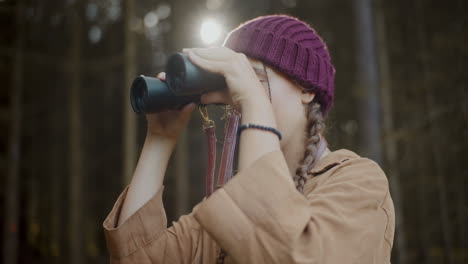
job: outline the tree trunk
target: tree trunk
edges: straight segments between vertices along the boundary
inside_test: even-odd
[[[458,175],[457,186],[457,200],[458,224],[460,228],[458,233],[459,241],[459,248],[467,250],[468,246],[468,228],[466,224],[468,221],[468,197],[466,191],[466,186],[468,185],[468,181],[466,175],[468,175],[468,167],[464,164],[459,163]],[[468,125],[468,91],[466,81],[464,84],[465,89],[459,89],[460,93],[461,105],[461,111],[462,119],[465,123],[465,129]],[[466,27],[466,16],[465,14],[467,6],[465,0],[458,0],[456,6],[458,13],[456,16],[460,22],[464,21]],[[457,63],[453,66],[459,69],[466,69],[468,65],[467,66],[466,56],[458,56]],[[460,154],[464,153],[460,150]],[[464,32],[468,31],[466,29],[465,28]]]
[[[453,254],[454,250],[452,226],[451,225],[448,206],[450,206],[447,195],[447,186],[443,170],[442,149],[441,141],[443,137],[439,126],[434,121],[429,123],[429,135],[431,140],[430,149],[434,162],[436,182],[438,191],[438,198],[440,214],[444,252],[444,257],[445,263],[454,263],[455,258]],[[425,89],[424,95],[425,97],[426,109],[431,109],[435,104],[435,98],[433,98],[433,92],[431,89],[431,82],[427,65],[430,65],[428,59],[430,56],[426,44],[426,32],[423,2],[420,0],[416,2],[416,7],[417,13],[415,14],[418,22],[417,36],[419,40],[420,48],[420,62],[423,78],[422,82]]]
[[[61,114],[61,105],[53,107],[53,113],[51,118],[49,127],[51,128],[50,156],[49,160],[51,169],[50,174],[51,179],[50,184],[50,223],[49,221],[50,229],[50,242],[49,247],[52,263],[63,263],[64,261],[62,251],[63,247],[61,243],[63,231],[64,230],[62,212],[62,192],[64,184],[62,165],[63,158],[62,157],[66,149],[61,146],[63,145],[62,136],[62,128],[65,118]],[[58,91],[62,87],[54,87],[52,98],[56,102],[60,102],[65,94]]]
[[[397,162],[397,143],[394,136],[394,125],[392,93],[392,86],[389,62],[388,51],[385,27],[385,18],[384,14],[383,1],[379,0],[375,10],[375,16],[376,32],[379,67],[381,99],[382,108],[383,132],[384,138],[386,173],[389,180],[391,193],[395,208],[396,220],[396,231],[395,242],[397,257],[397,264],[403,264],[408,262],[406,249],[407,245],[406,240],[406,233],[404,227],[403,202],[401,186],[399,177],[400,175]]]
[[[81,141],[81,104],[80,100],[81,78],[82,28],[80,16],[76,7],[70,10],[70,29],[71,37],[69,53],[70,62],[68,72],[70,82],[68,98],[69,113],[68,141],[69,139],[69,173],[70,177],[69,182],[69,197],[70,201],[68,235],[69,233],[69,261],[73,264],[79,264],[83,263],[84,256],[82,238],[83,230],[82,211],[83,213],[82,180],[83,175],[82,170],[83,161],[82,159],[83,151]]]
[[[364,155],[369,157],[381,165],[381,142],[380,119],[379,94],[378,67],[377,56],[375,44],[376,40],[375,35],[373,12],[371,0],[354,0],[353,9],[355,13],[357,38],[357,54],[360,95],[360,116],[362,131],[361,136],[361,146],[364,147]]]
[[[15,18],[18,31],[17,30],[16,49],[13,64],[10,108],[11,114],[10,134],[8,157],[9,162],[8,171],[5,182],[5,192],[6,198],[4,219],[3,258],[3,263],[8,264],[16,264],[18,259],[18,226],[19,188],[20,166],[21,142],[21,129],[22,109],[21,105],[23,90],[23,71],[25,36],[25,27],[22,14],[24,10],[23,1],[19,0],[16,7],[16,16]]]
[[[125,48],[125,78],[122,101],[123,99],[123,153],[122,151],[123,159],[123,184],[125,185],[129,184],[132,176],[136,161],[136,141],[137,137],[136,135],[137,129],[136,116],[131,107],[129,99],[129,88],[136,75],[136,37],[131,28],[131,24],[134,18],[135,8],[135,0],[125,0],[125,22],[124,26]]]

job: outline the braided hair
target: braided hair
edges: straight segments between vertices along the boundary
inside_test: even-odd
[[[296,169],[296,173],[293,178],[296,188],[300,193],[303,193],[304,186],[306,182],[309,177],[309,173],[316,161],[315,159],[319,144],[320,140],[320,135],[325,129],[325,122],[321,108],[320,102],[319,104],[317,101],[315,96],[311,103],[306,105],[305,112],[307,120],[306,131],[307,135],[305,152],[302,160],[299,167]],[[227,255],[227,252],[221,248],[216,261],[217,264],[223,264],[224,260]]]
[[[316,160],[316,153],[317,153],[320,140],[320,134],[324,131],[325,127],[324,117],[322,112],[320,103],[315,99],[318,97],[314,97],[314,98],[305,108],[305,112],[307,120],[306,131],[307,135],[306,140],[306,146],[304,156],[301,162],[299,167],[296,169],[296,173],[293,178],[296,188],[299,192],[303,193],[304,186],[307,180],[310,176],[309,173],[312,168],[315,164]]]
[[[296,169],[296,173],[293,178],[297,190],[301,193],[303,193],[304,186],[309,176],[310,171],[315,164],[316,155],[320,141],[320,136],[325,128],[325,123],[324,118],[320,104],[315,96],[313,100],[308,104],[306,106],[304,110],[307,119],[307,123],[305,132],[307,133],[306,143],[307,143],[304,155],[299,167]],[[221,248],[216,260],[216,264],[223,264],[228,252]],[[268,91],[270,102],[272,102],[270,84],[267,70],[264,63],[262,63],[266,78]],[[299,83],[295,82],[297,86],[302,88]]]

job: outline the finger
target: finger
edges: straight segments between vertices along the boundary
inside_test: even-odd
[[[164,72],[160,72],[157,76],[157,78],[162,79],[160,80],[165,80],[166,78],[166,73]]]
[[[188,56],[191,61],[198,66],[208,71],[215,73],[223,74],[225,72],[224,67],[226,66],[222,63],[217,61],[210,60],[203,58],[189,50],[188,52]]]
[[[184,106],[181,110],[182,112],[186,113],[190,113],[195,108],[196,104],[192,102],[193,103],[190,103]]]
[[[236,54],[235,52],[228,48],[224,47],[212,47],[208,48],[184,48],[182,52],[188,55],[191,52],[200,57],[204,59],[212,61],[225,62],[230,60],[234,58]]]
[[[183,122],[185,122],[189,120],[192,113],[196,106],[196,104],[194,103],[190,103],[186,105],[181,109],[182,118]]]
[[[193,48],[189,50],[194,53],[200,57],[208,60],[217,61],[224,61],[228,60],[234,55],[232,51],[224,47],[215,47],[211,48]]]
[[[214,91],[202,95],[200,99],[200,102],[203,104],[211,104],[220,103],[227,104],[231,104],[232,102],[228,94],[225,93],[227,92],[219,91]]]

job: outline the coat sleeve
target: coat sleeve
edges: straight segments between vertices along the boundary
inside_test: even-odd
[[[377,165],[371,160],[360,158],[339,167],[327,181],[313,190],[306,196],[299,193],[295,188],[282,152],[276,151],[264,155],[251,166],[240,172],[225,186],[214,193],[194,210],[194,216],[202,227],[218,242],[237,263],[318,263],[322,264],[341,263],[389,263],[391,243],[385,239],[385,235],[393,232],[390,228],[392,215],[386,177]],[[387,207],[388,213],[382,207]]]
[[[151,199],[120,225],[116,226],[122,205],[126,196],[128,188],[128,186],[119,197],[110,213],[103,224],[107,245],[110,255],[110,262],[116,264],[137,263],[141,264],[158,263],[192,263],[193,258],[202,253],[198,247],[204,239],[198,223],[191,214],[183,216],[169,228],[167,228],[167,221],[165,212],[162,201],[163,187]]]

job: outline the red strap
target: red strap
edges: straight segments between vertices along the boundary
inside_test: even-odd
[[[222,154],[217,179],[217,188],[222,186],[232,178],[234,157],[237,138],[237,132],[239,124],[240,116],[239,112],[231,108],[232,109],[227,110],[227,117],[225,129],[225,135]],[[216,165],[216,136],[214,122],[209,119],[205,107],[204,112],[201,110],[202,115],[205,121],[204,126],[204,130],[206,135],[208,146],[208,166],[205,178],[205,191],[208,198],[214,190],[214,176]]]
[[[216,165],[216,141],[217,141],[216,137],[215,128],[213,124],[212,126],[204,127],[204,130],[207,138],[208,148],[208,166],[205,179],[205,187],[206,197],[210,196],[213,191],[214,185],[214,177]]]
[[[236,110],[229,110],[225,128],[225,135],[222,154],[220,164],[218,175],[217,183],[217,187],[223,186],[226,183],[232,178],[232,174],[234,155],[236,145],[237,137],[237,131],[239,123],[240,115]]]

